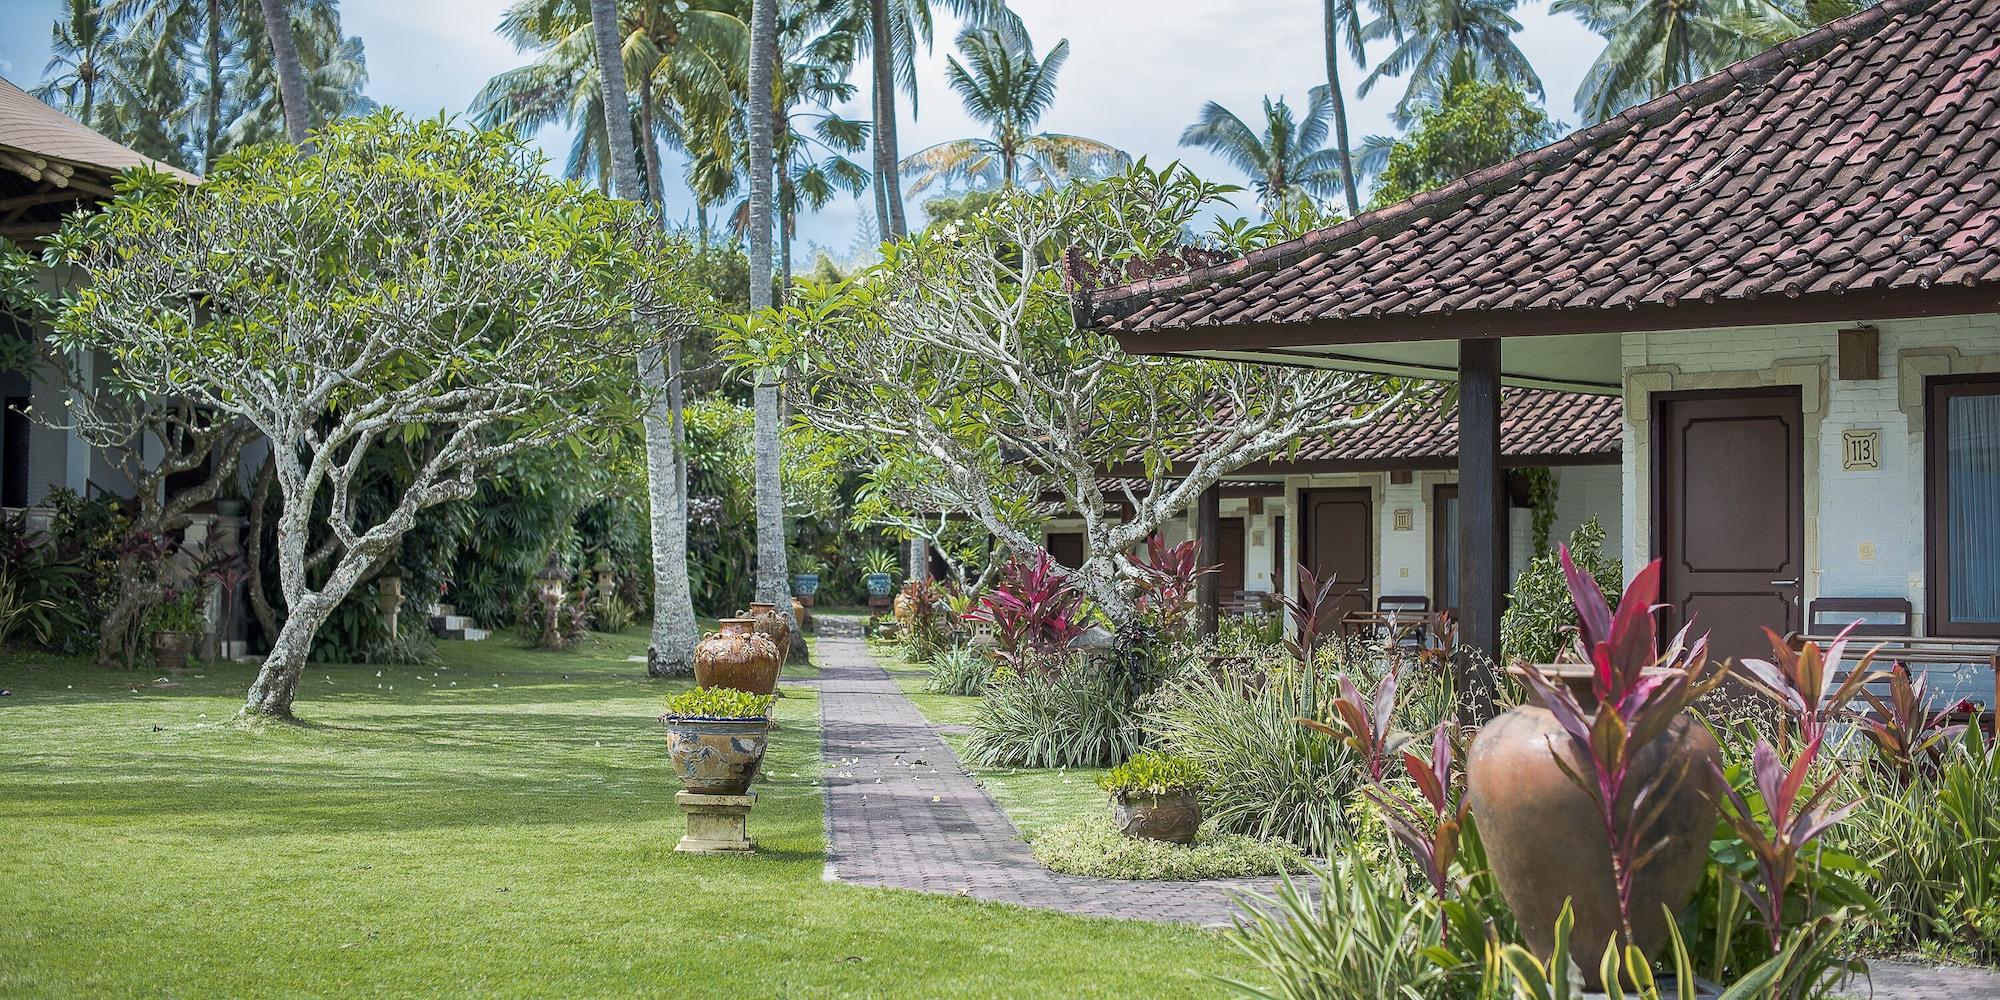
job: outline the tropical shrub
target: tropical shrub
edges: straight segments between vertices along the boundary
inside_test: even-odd
[[[590,630],[590,590],[586,587],[560,589],[552,602],[538,592],[528,595],[518,615],[517,633],[526,645],[558,649],[572,649],[586,638]]]
[[[962,695],[979,695],[991,680],[993,669],[992,661],[977,651],[966,648],[953,648],[942,651],[931,662],[925,690],[940,693]]]
[[[1219,831],[1286,840],[1324,857],[1347,830],[1342,804],[1366,777],[1360,756],[1332,736],[1297,724],[1300,718],[1319,718],[1316,692],[1331,684],[1291,670],[1269,675],[1226,670],[1218,676],[1195,671],[1167,684],[1159,693],[1144,721],[1155,748],[1193,760],[1211,779],[1203,800],[1208,821]]]
[[[1163,795],[1175,792],[1201,790],[1207,783],[1207,776],[1198,762],[1186,757],[1152,751],[1143,751],[1114,767],[1099,779],[1099,786],[1112,793]]]
[[[1303,852],[1289,843],[1203,830],[1191,846],[1123,835],[1106,817],[1096,816],[1053,827],[1036,837],[1032,848],[1036,860],[1050,870],[1078,876],[1135,880],[1183,880],[1264,876],[1303,871],[1308,866]]]
[[[631,626],[635,618],[631,607],[617,590],[597,596],[592,603],[590,614],[592,627],[598,631],[610,634],[618,634]]]
[[[1850,823],[1836,833],[1851,852],[1872,860],[1865,874],[1881,903],[1875,937],[1880,948],[1918,949],[1951,958],[1988,963],[2000,962],[2000,808],[2000,746],[1989,744],[1978,726],[1971,726],[1945,745],[1934,772],[1916,770],[1906,784],[1888,766],[1861,776],[1860,783],[1871,792]]]
[[[1508,662],[1523,660],[1533,663],[1551,663],[1568,647],[1579,620],[1558,557],[1554,552],[1534,558],[1515,581],[1501,624],[1503,659]],[[1605,533],[1595,516],[1570,534],[1567,547],[1572,559],[1592,577],[1603,594],[1621,593],[1623,580],[1621,560],[1603,551]]]
[[[1198,558],[1199,542],[1192,539],[1170,546],[1160,534],[1147,538],[1145,555],[1126,557],[1140,578],[1135,602],[1139,620],[1169,643],[1188,644],[1196,624],[1195,599],[1199,577],[1219,572],[1220,565],[1201,565]]]
[[[1044,668],[1030,672],[997,671],[986,687],[967,745],[967,759],[979,765],[1043,768],[1104,766],[1114,764],[1139,751],[1142,741],[1137,704],[1143,692],[1103,661],[1069,659],[1059,667],[1044,661]]]
[[[731,688],[717,687],[703,687],[688,690],[667,698],[665,717],[688,719],[745,719],[766,717],[774,698],[769,695],[757,695]]]
[[[1326,867],[1306,866],[1314,892],[1286,877],[1284,887],[1274,895],[1251,894],[1249,917],[1235,916],[1231,941],[1277,984],[1268,989],[1232,980],[1230,985],[1245,995],[1280,1000],[1330,1000],[1334,998],[1395,997],[1416,1000],[1466,995],[1463,971],[1448,961],[1437,945],[1442,937],[1443,919],[1437,900],[1413,890],[1393,872],[1384,870],[1370,857],[1346,848]]]
[[[192,588],[169,589],[160,601],[154,605],[146,617],[144,626],[145,632],[173,632],[199,635],[206,630],[207,624],[201,605],[201,592]]]
[[[991,624],[1002,660],[1018,672],[1046,671],[1059,663],[1068,644],[1086,631],[1088,612],[1084,595],[1072,585],[1068,577],[1045,551],[1037,550],[1032,559],[1012,559],[1003,571],[1003,583],[982,598],[978,607],[967,613],[967,619]]]

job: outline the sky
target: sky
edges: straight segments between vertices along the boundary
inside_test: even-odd
[[[1218,101],[1257,128],[1261,98],[1284,96],[1302,112],[1307,89],[1325,82],[1319,0],[1012,0],[1040,52],[1067,37],[1072,49],[1055,103],[1040,125],[1045,130],[1095,137],[1159,165],[1177,158],[1211,180],[1241,183],[1244,177],[1205,151],[1179,148],[1178,137],[1207,101]],[[528,61],[493,31],[508,0],[342,0],[343,26],[364,42],[370,79],[366,92],[379,103],[417,114],[463,113],[487,78]],[[1516,38],[1544,82],[1550,115],[1573,126],[1580,120],[1572,108],[1576,87],[1604,43],[1570,16],[1549,14],[1546,0],[1523,0],[1516,14],[1524,29]],[[919,105],[902,98],[899,141],[904,155],[937,142],[979,134],[944,83],[944,66],[956,28],[942,19],[933,51],[919,62]],[[58,0],[0,0],[0,75],[27,88],[41,79]],[[1394,133],[1387,116],[1401,90],[1400,81],[1387,80],[1364,97],[1356,92],[1366,71],[1343,56],[1342,77],[1354,136]],[[800,225],[800,243],[825,246],[841,257],[853,246],[860,214],[873,215],[872,203],[841,198]],[[567,150],[570,136],[554,127],[534,138],[553,158]],[[868,118],[866,80],[852,105],[838,110],[851,117]],[[692,220],[692,209],[684,193],[677,205],[670,190],[669,212]],[[1234,198],[1247,215],[1256,210],[1247,194]],[[1386,41],[1371,48],[1370,61],[1389,49]],[[913,222],[920,197],[910,197]]]

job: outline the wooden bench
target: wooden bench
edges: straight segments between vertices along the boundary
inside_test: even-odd
[[[1430,612],[1428,598],[1420,596],[1385,595],[1379,598],[1375,611],[1350,612],[1341,621],[1341,633],[1347,638],[1363,638],[1387,642],[1393,637],[1398,646],[1415,649],[1425,647],[1434,633],[1438,617]]]
[[[1808,641],[1826,649],[1848,625],[1859,622],[1850,635],[1842,664],[1835,665],[1836,678],[1847,674],[1861,658],[1879,647],[1870,669],[1885,673],[1895,664],[1903,664],[1915,678],[1924,679],[1929,712],[1941,711],[1968,702],[1972,711],[1953,712],[1953,721],[1977,721],[1991,732],[1996,706],[2000,706],[2000,640],[1913,635],[1910,602],[1900,598],[1821,598],[1810,603],[1807,631],[1792,633],[1786,640],[1795,650]],[[1866,687],[1879,698],[1887,698],[1888,683],[1877,679]],[[1864,701],[1859,710],[1869,709]]]

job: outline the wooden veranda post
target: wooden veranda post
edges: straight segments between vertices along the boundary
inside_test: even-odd
[[[1220,483],[1207,487],[1199,496],[1197,511],[1198,564],[1204,567],[1219,565],[1221,536],[1220,519]],[[1221,601],[1219,573],[1211,572],[1197,577],[1197,595],[1200,631],[1203,636],[1212,637],[1218,633]]]
[[[1464,649],[1454,657],[1465,711],[1479,722],[1492,715],[1491,687],[1480,670],[1482,660],[1498,665],[1500,653],[1500,618],[1506,582],[1503,562],[1505,511],[1502,483],[1500,427],[1501,399],[1501,342],[1500,338],[1459,340],[1459,573],[1460,641]]]

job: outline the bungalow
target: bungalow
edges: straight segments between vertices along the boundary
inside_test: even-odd
[[[1214,535],[1215,551],[1206,561],[1221,567],[1204,599],[1233,610],[1252,610],[1266,594],[1298,593],[1297,568],[1303,562],[1320,580],[1335,580],[1335,605],[1339,614],[1388,606],[1456,611],[1457,605],[1457,417],[1455,409],[1423,409],[1300,442],[1294,452],[1244,466],[1210,492],[1213,503],[1201,505],[1163,531],[1168,543]],[[1622,430],[1621,408],[1617,397],[1556,390],[1508,387],[1503,400],[1502,462],[1521,489],[1511,490],[1505,542],[1510,572],[1517,575],[1536,550],[1524,470],[1548,467],[1555,489],[1549,538],[1560,539],[1594,516],[1607,530],[1607,549],[1616,550],[1621,525],[1619,464]],[[1058,518],[1045,527],[1045,546],[1056,561],[1073,566],[1081,561],[1084,546],[1078,523]]]
[[[1664,560],[1664,599],[1708,631],[1719,656],[1762,652],[1764,626],[1782,632],[1829,624],[1814,606],[1834,598],[1891,617],[1913,637],[2000,637],[2000,71],[2000,5],[1987,0],[1887,0],[1545,147],[1406,201],[1223,264],[1106,288],[1076,287],[1077,314],[1131,351],[1452,377],[1460,381],[1458,587],[1465,641],[1492,655],[1503,589],[1502,386],[1557,388],[1623,398],[1622,542],[1628,574],[1655,556]]]

